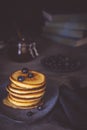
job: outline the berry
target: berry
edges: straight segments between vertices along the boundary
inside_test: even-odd
[[[28,78],[33,78],[34,77],[33,73],[28,73]]]
[[[28,68],[23,68],[22,71],[22,73],[28,73]]]
[[[40,111],[43,109],[43,106],[41,105],[36,108]]]
[[[33,113],[34,112],[30,111],[28,112],[27,113],[28,118],[29,117],[33,115]]]
[[[19,76],[18,79],[18,81],[22,82],[23,80],[24,82],[25,77],[23,76]]]

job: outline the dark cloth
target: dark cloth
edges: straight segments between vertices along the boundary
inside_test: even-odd
[[[60,87],[60,95],[59,100],[63,110],[64,110],[65,113],[72,127],[73,128],[77,130],[77,129],[82,130],[86,130],[87,128],[87,88],[82,88],[74,90],[73,91],[64,85],[65,86]]]

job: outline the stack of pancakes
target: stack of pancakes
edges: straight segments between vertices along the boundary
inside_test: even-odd
[[[26,109],[30,108],[34,108],[41,104],[43,97],[45,93],[45,91],[46,85],[45,87],[46,82],[45,75],[41,73],[34,71],[29,71],[29,69],[27,73],[23,73],[22,70],[19,70],[11,74],[10,78],[9,76],[10,82],[6,88],[6,89],[8,93],[7,97],[3,100],[3,103],[8,106],[13,108]],[[21,82],[19,79],[21,75],[22,79]],[[29,74],[32,74],[31,78],[30,76],[29,78]]]

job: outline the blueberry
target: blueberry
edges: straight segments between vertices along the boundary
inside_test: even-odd
[[[30,111],[28,112],[27,113],[28,118],[29,117],[33,115],[33,113],[34,112]]]
[[[40,111],[43,109],[43,106],[41,105],[36,108]]]
[[[23,76],[19,76],[18,79],[18,81],[22,82],[23,80],[24,82],[25,77]]]
[[[28,72],[30,73],[28,73],[28,78],[33,78],[34,77],[33,73]]]
[[[23,68],[22,71],[22,73],[28,73],[28,68]]]

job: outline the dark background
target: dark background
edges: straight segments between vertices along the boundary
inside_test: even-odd
[[[83,1],[69,0],[39,0],[41,1],[35,0],[20,0],[22,1],[18,0],[12,1],[14,0],[8,1],[10,0],[6,1],[0,1],[0,39],[7,39],[12,35],[14,35],[14,31],[15,33],[18,27],[21,31],[22,32],[27,32],[31,35],[39,35],[41,31],[41,28],[44,24],[44,19],[42,15],[42,10],[44,10],[52,14],[70,14],[75,13],[73,14],[82,13],[80,14],[85,13],[87,12],[86,3],[84,0]]]
[[[81,13],[79,14],[86,13],[87,11],[87,4],[83,2],[85,1],[72,0],[66,1],[68,0],[56,0],[58,1],[53,0],[47,1],[49,0],[43,0],[37,1],[39,0],[35,0],[29,1],[31,0],[25,1],[21,0],[21,1],[17,0],[13,1],[14,0],[9,1],[3,0],[3,2],[0,2],[0,40],[8,39],[13,35],[15,35],[15,32],[19,27],[22,32],[28,32],[30,36],[31,35],[39,35],[41,31],[41,28],[44,24],[44,19],[42,15],[42,10],[44,10],[53,15],[54,14],[73,14]],[[0,81],[4,83],[7,79],[11,72],[12,72],[25,66],[28,67],[33,70],[34,69],[39,70],[43,73],[45,73],[48,77],[52,79],[56,82],[62,84],[66,83],[66,86],[68,83],[68,87],[71,87],[78,90],[79,87],[83,87],[87,86],[87,60],[84,59],[87,59],[87,46],[82,48],[73,48],[69,46],[63,46],[60,44],[56,44],[53,42],[49,41],[45,39],[39,42],[37,42],[37,46],[40,56],[46,56],[50,54],[60,54],[64,55],[67,54],[67,56],[71,56],[71,58],[77,58],[77,59],[82,61],[83,65],[81,69],[79,71],[68,74],[55,73],[47,72],[45,68],[41,67],[40,61],[39,61],[41,57],[34,60],[36,61],[25,63],[17,63],[13,62],[8,59],[8,53],[7,53],[0,55],[0,76],[2,81]],[[64,94],[61,88],[62,101],[60,106],[59,101],[58,103],[58,107],[57,105],[56,110],[52,117],[47,118],[51,120],[45,120],[47,126],[47,122],[54,125],[56,128],[56,124],[60,124],[63,126],[68,122],[67,119],[68,116],[70,122],[72,126],[80,127],[80,123],[82,125],[86,119],[83,119],[87,116],[82,117],[81,115],[84,115],[87,109],[86,104],[87,104],[86,102],[83,106],[78,100],[78,96],[74,96],[76,95],[68,91],[64,93],[67,94],[64,98],[62,97]],[[1,128],[0,126],[0,128],[5,130],[10,129],[30,129],[30,125],[26,126],[23,124],[16,125],[16,123],[12,124],[11,122],[7,123],[7,120],[5,124],[3,117],[0,121]],[[65,104],[65,108],[61,106],[64,102]],[[74,105],[76,104],[77,108],[75,111],[75,109]],[[66,117],[65,111],[69,115],[67,116]],[[74,100],[72,101],[72,97],[77,100]],[[71,98],[67,97],[71,95]],[[40,129],[44,126],[43,125],[41,126]],[[65,99],[70,99],[68,103],[68,100]],[[80,108],[80,105],[82,109],[77,109]],[[86,65],[84,67],[83,63],[84,64]],[[82,110],[82,113],[79,111]],[[84,91],[83,94],[84,96]],[[58,125],[57,128],[58,130]]]

